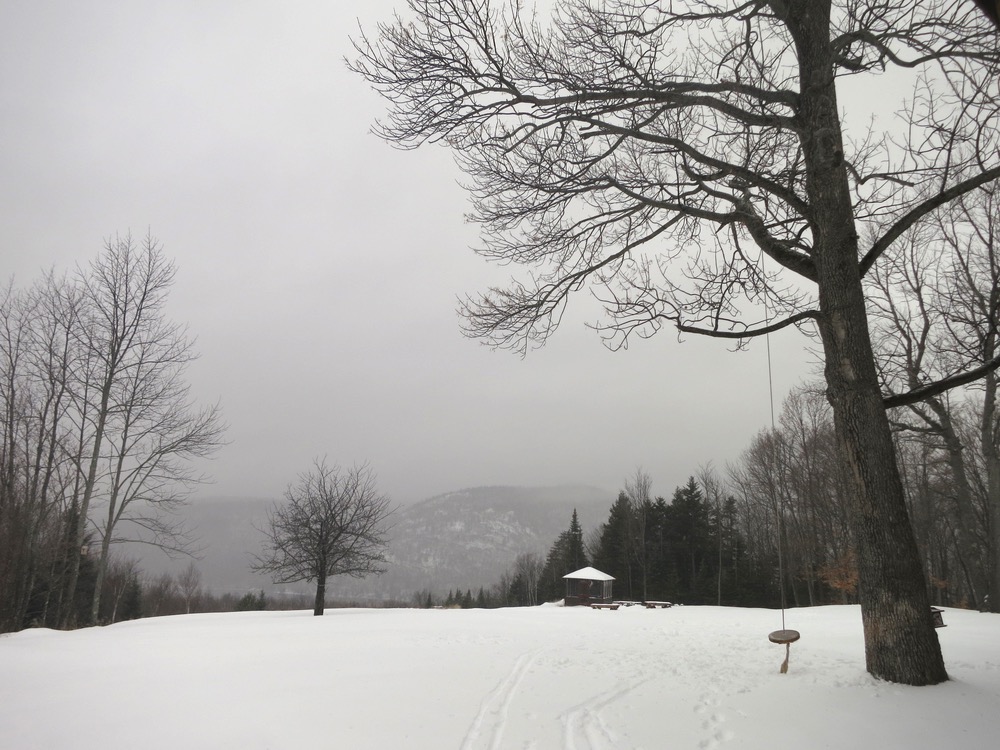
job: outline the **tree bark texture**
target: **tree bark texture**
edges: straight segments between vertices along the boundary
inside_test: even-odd
[[[788,24],[798,50],[801,80],[798,117],[803,135],[806,181],[814,234],[814,254],[819,292],[821,336],[824,350],[827,397],[832,407],[839,446],[852,485],[855,534],[860,570],[859,593],[865,636],[867,669],[876,677],[912,685],[934,684],[948,679],[932,622],[925,578],[907,509],[890,429],[874,361],[858,260],[859,248],[845,163],[830,41],[830,0],[789,3]]]
[[[314,603],[314,616],[320,616],[324,615],[325,603],[326,573],[322,568],[317,576],[316,591]]]
[[[997,400],[997,377],[992,374],[985,379],[984,408],[980,424],[980,448],[986,470],[989,537],[987,547],[989,577],[987,606],[983,608],[993,612],[1000,612],[1000,455],[997,450],[996,404]]]

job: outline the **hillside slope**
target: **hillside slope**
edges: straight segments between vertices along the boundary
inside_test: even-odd
[[[536,487],[480,487],[448,493],[399,509],[391,519],[388,572],[381,577],[362,580],[335,578],[328,586],[328,598],[408,599],[416,592],[427,589],[442,595],[451,589],[472,589],[493,584],[520,553],[531,552],[544,555],[557,536],[568,527],[574,507],[585,531],[603,522],[614,497],[604,490],[586,486]],[[261,534],[256,530],[265,524],[268,499],[202,499],[182,509],[182,519],[199,540],[200,554],[196,564],[202,574],[204,586],[217,594],[258,589],[274,592],[269,580],[250,571],[251,556],[260,550]],[[177,572],[188,565],[188,559],[170,560],[157,550],[129,544],[122,551],[139,559],[148,575]],[[284,588],[288,591],[310,592],[307,583]]]

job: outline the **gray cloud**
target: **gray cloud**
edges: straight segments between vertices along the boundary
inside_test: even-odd
[[[232,441],[206,469],[217,479],[206,494],[274,496],[319,454],[343,463],[370,460],[384,489],[403,503],[467,485],[590,483],[615,491],[640,464],[654,477],[654,491],[665,495],[704,462],[733,460],[755,432],[769,423],[766,358],[762,342],[747,353],[730,354],[722,342],[693,340],[680,345],[669,331],[620,353],[609,353],[582,323],[595,317],[588,300],[581,297],[550,344],[523,360],[462,338],[454,311],[456,298],[509,275],[474,256],[476,230],[462,221],[468,203],[449,153],[433,146],[416,152],[397,152],[367,132],[382,105],[341,62],[357,24],[391,16],[393,1],[317,2],[34,2],[6,7],[0,31],[0,259],[0,275],[28,283],[43,267],[71,268],[92,258],[114,232],[153,233],[180,267],[171,312],[197,335],[201,357],[189,374],[201,401],[222,400]],[[805,375],[804,340],[791,330],[773,339],[778,398]]]

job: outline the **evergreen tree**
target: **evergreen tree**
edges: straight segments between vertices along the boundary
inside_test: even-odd
[[[669,507],[664,497],[658,497],[651,507],[648,535],[649,551],[649,572],[648,599],[674,601],[678,600],[679,584],[676,567],[676,562],[671,551],[671,539],[669,529]]]
[[[252,592],[248,592],[242,596],[235,606],[235,611],[262,611],[267,609],[267,603],[264,591],[260,589],[259,593]]]
[[[577,512],[574,507],[569,528],[558,536],[549,551],[539,580],[538,593],[540,601],[552,601],[563,597],[565,590],[563,576],[569,573],[589,565],[583,542],[583,532],[578,520]]]
[[[570,526],[567,532],[563,532],[568,535],[566,541],[567,549],[565,563],[569,569],[564,574],[578,570],[589,565],[583,542],[583,532],[578,520],[577,510],[574,508],[572,513]]]
[[[142,588],[138,575],[133,575],[130,579],[123,595],[122,601],[119,608],[119,614],[120,620],[128,620],[137,619],[142,616]]]
[[[594,555],[594,566],[615,578],[615,589],[624,597],[630,599],[634,598],[633,583],[634,578],[632,527],[631,518],[632,512],[631,501],[623,490],[611,508],[608,520],[603,526],[598,548]]]
[[[678,598],[685,603],[715,603],[712,596],[711,575],[714,570],[714,548],[709,505],[705,501],[698,483],[691,477],[686,485],[675,490],[672,500],[667,509],[666,524],[666,534],[678,580]]]

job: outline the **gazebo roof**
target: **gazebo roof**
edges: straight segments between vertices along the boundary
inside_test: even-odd
[[[612,581],[616,578],[589,566],[562,576],[565,579],[574,579],[600,581]]]

